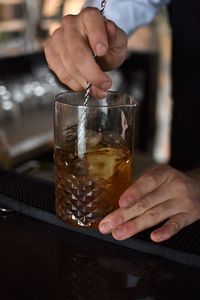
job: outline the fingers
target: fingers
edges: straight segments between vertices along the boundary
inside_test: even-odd
[[[135,204],[138,200],[142,198],[146,195],[150,193],[155,190],[157,190],[162,186],[168,181],[168,168],[164,166],[163,167],[155,168],[146,173],[142,176],[131,186],[123,193],[119,200],[119,206],[124,208],[129,207]]]
[[[60,29],[57,29],[53,34],[52,38],[55,45],[56,44],[57,45],[55,49],[53,50],[55,54],[59,57],[64,67],[67,74],[69,74],[69,77],[67,81],[67,85],[69,85],[69,81],[72,79],[78,82],[83,89],[87,84],[87,79],[84,79],[80,72],[77,68],[75,64],[74,65],[71,59],[70,59],[67,47],[64,47],[64,37]],[[55,70],[60,66],[54,64]],[[72,74],[76,74],[76,76],[72,76]]]
[[[105,22],[108,39],[109,45],[108,50],[105,54],[102,61],[101,57],[97,60],[99,61],[101,66],[104,70],[109,71],[118,67],[122,64],[126,57],[127,53],[127,44],[128,40],[127,36],[124,31],[117,27],[115,23],[110,20],[108,20]]]
[[[100,231],[105,234],[105,233],[109,233],[112,231],[114,237],[118,239],[124,239],[129,237],[145,229],[153,226],[165,220],[175,214],[181,212],[181,208],[178,202],[171,199],[163,202],[164,196],[162,200],[156,197],[156,193],[152,193],[152,195],[145,198],[138,202],[132,207],[128,209],[119,209],[110,214],[103,219],[99,226]],[[123,230],[123,235],[118,233]],[[155,195],[156,199],[157,200],[153,201],[155,199],[153,195]]]
[[[175,215],[165,222],[165,224],[159,228],[153,231],[150,236],[153,241],[155,242],[159,242],[164,241],[170,238],[176,234],[183,228],[188,225],[192,223],[193,222],[190,222],[186,213],[180,213],[176,215]]]
[[[67,71],[61,60],[60,56],[50,47],[46,47],[45,50],[45,55],[48,62],[48,65],[51,70],[55,73],[56,73],[60,80],[62,82],[67,85],[67,86],[73,90],[78,91],[82,91],[83,89],[81,85],[75,80],[71,77],[71,76]]]
[[[151,239],[156,242],[163,241],[169,238],[186,226],[200,219],[200,190],[198,182],[193,181],[182,173],[168,166],[160,166],[153,169],[144,175],[125,192],[121,199],[120,208],[107,216],[99,223],[99,230],[104,234],[112,232],[113,237],[118,240],[126,239],[146,229],[166,221],[165,224],[151,233]],[[126,202],[124,206],[123,200]]]
[[[180,212],[180,208],[178,204],[172,200],[168,200],[163,203],[152,208],[148,210],[143,214],[127,222],[120,225],[113,229],[112,234],[115,239],[120,240],[126,239],[146,229],[154,226],[169,218],[175,214]]]
[[[47,61],[51,68],[56,74],[62,82],[72,89],[78,91],[85,89],[88,81],[94,86],[91,90],[95,97],[99,98],[103,98],[107,96],[107,91],[112,85],[111,79],[103,72],[95,60],[92,50],[98,55],[103,55],[108,46],[106,29],[104,20],[100,13],[97,9],[86,9],[78,16],[69,15],[63,18],[61,27],[55,31],[46,43],[44,48]]]
[[[106,97],[107,93],[107,88],[109,88],[111,84],[110,80],[106,86],[104,82],[102,88],[95,87],[95,79],[90,80],[90,76],[92,76],[91,72],[87,72],[81,73],[83,68],[88,69],[85,65],[84,61],[89,61],[89,64],[94,64],[96,69],[100,70],[99,66],[95,62],[90,49],[90,59],[83,59],[82,67],[77,68],[77,64],[73,60],[73,55],[69,52],[67,48],[62,46],[65,44],[63,40],[63,35],[60,29],[57,29],[54,33],[51,39],[46,42],[45,53],[48,63],[51,69],[56,73],[60,80],[70,88],[76,91],[80,91],[85,89],[87,85],[87,81],[91,82],[94,86],[94,90],[92,87],[93,94],[95,94],[97,98],[102,98]],[[56,48],[52,46],[52,42],[56,47]],[[71,49],[72,53],[74,53],[73,49]],[[81,62],[78,63],[81,65]]]
[[[77,16],[68,15],[63,18],[60,28],[56,30],[46,43],[44,49],[48,64],[55,73],[60,79],[64,83],[72,89],[76,90],[85,89],[88,81],[92,85],[91,92],[96,98],[103,98],[107,96],[107,91],[111,88],[112,84],[110,77],[103,71],[113,69],[119,66],[125,58],[126,52],[126,42],[127,38],[125,33],[120,29],[111,21],[107,22],[101,14],[98,9],[92,8],[83,9]],[[94,53],[96,57],[94,60]]]
[[[147,211],[161,203],[169,199],[170,196],[169,191],[169,187],[167,183],[168,177],[168,169],[167,167],[163,175],[163,167],[159,167],[151,170],[138,179],[133,185],[128,188],[124,194],[120,197],[119,204],[120,208],[107,216],[100,222],[99,228],[102,233],[108,233],[118,226],[145,213]]]
[[[90,47],[94,53],[98,56],[104,56],[108,49],[108,42],[106,28],[105,24],[105,20],[98,9],[90,8],[86,8],[82,11],[81,16],[81,21],[84,27],[83,26],[84,33],[88,38],[90,46]]]
[[[131,206],[127,208],[120,208],[111,213],[104,218],[100,224],[100,230],[102,233],[106,233],[110,232],[115,228],[120,225],[137,217],[140,216],[154,207],[167,200],[166,194],[164,190],[167,190],[167,186],[165,189],[159,190],[159,189],[153,192],[146,195],[142,198],[137,201]],[[153,215],[154,211],[152,211]],[[109,228],[109,230],[106,229]],[[109,223],[110,225],[107,224]]]
[[[63,44],[59,44],[60,46],[59,52],[65,62],[68,58],[66,65],[68,67],[68,71],[71,75],[73,77],[77,76],[76,71],[78,71],[82,78],[89,82],[93,85],[100,88],[105,82],[109,82],[109,88],[111,85],[111,80],[100,68],[96,62],[93,55],[90,44],[88,44],[88,40],[96,34],[95,30],[96,24],[94,25],[90,15],[90,22],[95,28],[90,28],[90,34],[88,33],[88,29],[84,23],[80,25],[80,21],[73,16],[68,16],[62,28],[63,33],[59,34],[64,38]],[[102,24],[105,24],[101,16],[100,21],[98,17],[95,22],[101,21]],[[105,32],[105,25],[101,26],[97,24],[100,28],[101,32],[103,32],[102,26],[103,27]],[[81,25],[82,25],[85,32],[82,32]],[[83,35],[87,32],[87,38]],[[102,34],[106,37],[106,33]],[[67,47],[63,47],[64,44]],[[57,45],[57,49],[59,48]]]

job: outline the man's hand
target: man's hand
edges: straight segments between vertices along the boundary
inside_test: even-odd
[[[180,231],[184,227],[200,219],[200,185],[198,181],[168,166],[158,166],[143,175],[131,186],[126,190],[119,200],[119,204],[120,208],[107,216],[100,222],[99,228],[102,233],[112,233],[113,237],[118,240],[124,240],[146,229],[165,221],[164,225],[155,230],[151,234],[151,239],[156,242],[165,241]]]
[[[111,79],[103,72],[117,68],[124,60],[126,56],[127,44],[127,35],[111,21],[104,18],[98,9],[94,8],[85,8],[77,15],[68,15],[63,18],[61,22],[61,27],[54,31],[51,37],[47,39],[44,50],[49,67],[58,77],[66,85],[73,90],[77,91],[81,91],[85,89],[89,81],[92,85],[91,92],[96,98],[105,98],[112,84]],[[96,59],[94,59],[94,54],[96,55]]]

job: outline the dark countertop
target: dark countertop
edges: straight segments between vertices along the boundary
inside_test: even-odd
[[[0,214],[0,237],[1,241],[0,254],[0,300],[27,299],[81,300],[106,299],[112,300],[141,299],[149,300],[154,299],[200,299],[200,268],[191,267],[116,245],[48,224],[17,213]]]

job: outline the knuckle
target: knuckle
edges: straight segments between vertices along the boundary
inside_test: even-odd
[[[80,47],[76,47],[78,48],[72,48],[71,51],[70,50],[72,57],[73,55],[73,60],[78,63],[79,63],[83,62],[84,58],[84,52],[82,48]]]
[[[116,227],[125,223],[128,219],[126,213],[127,212],[123,209],[119,209],[115,211],[116,212],[111,213],[112,218],[111,218],[114,225],[114,227]]]
[[[126,228],[127,236],[131,236],[139,232],[140,231],[140,227],[138,222],[136,221],[132,222],[129,222],[125,224]]]
[[[116,24],[113,20],[107,19],[106,20],[106,24],[110,26],[112,30],[116,30],[117,25]]]
[[[144,183],[146,181],[151,186],[155,186],[156,184],[155,174],[152,172],[147,172],[149,173],[145,173],[144,176]]]
[[[143,213],[148,209],[149,205],[149,199],[147,195],[146,197],[139,201],[135,204],[135,208],[138,214],[142,214]]]
[[[170,173],[169,169],[171,168],[172,169],[171,167],[166,165],[161,165],[163,166],[156,167],[152,169],[148,172],[146,174],[147,178],[152,185],[160,185],[164,183],[168,180],[168,174]]]
[[[57,73],[60,80],[65,83],[69,83],[71,80],[72,79],[70,75],[62,70],[57,70]]]
[[[165,172],[165,170],[159,169],[158,169],[153,173],[152,174],[152,180],[155,182],[159,182],[160,184],[163,183],[164,180],[166,180],[166,176],[164,176]]]
[[[49,43],[47,44],[51,45],[52,44],[52,40],[54,45],[54,42],[56,42],[58,38],[58,37],[60,34],[61,27],[60,29],[60,27],[56,29],[55,29],[50,38],[49,39]]]
[[[189,188],[189,184],[185,178],[183,177],[178,177],[174,179],[174,186],[176,186],[176,190],[180,192],[185,195],[189,194],[188,193]]]
[[[61,27],[63,28],[67,28],[72,25],[75,17],[74,15],[69,14],[65,16],[64,16],[61,21]]]
[[[118,216],[117,217],[117,224],[121,224],[125,223],[127,219],[126,215],[126,211],[124,209],[120,209],[119,212]]]
[[[169,224],[170,228],[173,233],[176,233],[181,230],[182,227],[181,226],[180,222],[177,221],[179,220],[174,219],[172,220],[170,220]]]
[[[83,18],[88,18],[88,16],[96,16],[101,15],[99,10],[97,9],[99,8],[93,7],[88,7],[84,8],[81,12]]]
[[[158,219],[158,214],[156,210],[155,209],[151,209],[146,212],[146,216],[148,220],[150,225],[154,225],[156,220]]]
[[[60,28],[61,30],[60,26],[59,28],[57,28],[53,31],[52,36],[52,38],[57,36],[60,32]]]

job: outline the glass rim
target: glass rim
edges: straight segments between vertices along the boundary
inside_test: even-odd
[[[108,105],[102,104],[104,105],[88,105],[89,103],[86,105],[82,104],[82,105],[74,103],[75,104],[68,103],[64,103],[60,98],[65,95],[74,94],[75,96],[75,94],[83,96],[83,101],[85,93],[83,92],[70,91],[72,90],[69,91],[65,91],[55,95],[54,100],[55,104],[57,102],[63,103],[61,104],[71,107],[76,107],[85,108],[83,107],[92,108],[104,108],[123,107],[136,107],[138,106],[138,102],[135,100],[134,96],[128,93],[117,91],[113,91],[109,90],[108,92],[108,96],[110,95],[114,95],[125,96],[131,99],[132,103],[129,103]],[[102,101],[106,99],[106,98],[102,99],[96,99],[96,101]],[[91,96],[90,99],[95,99],[95,98]]]

